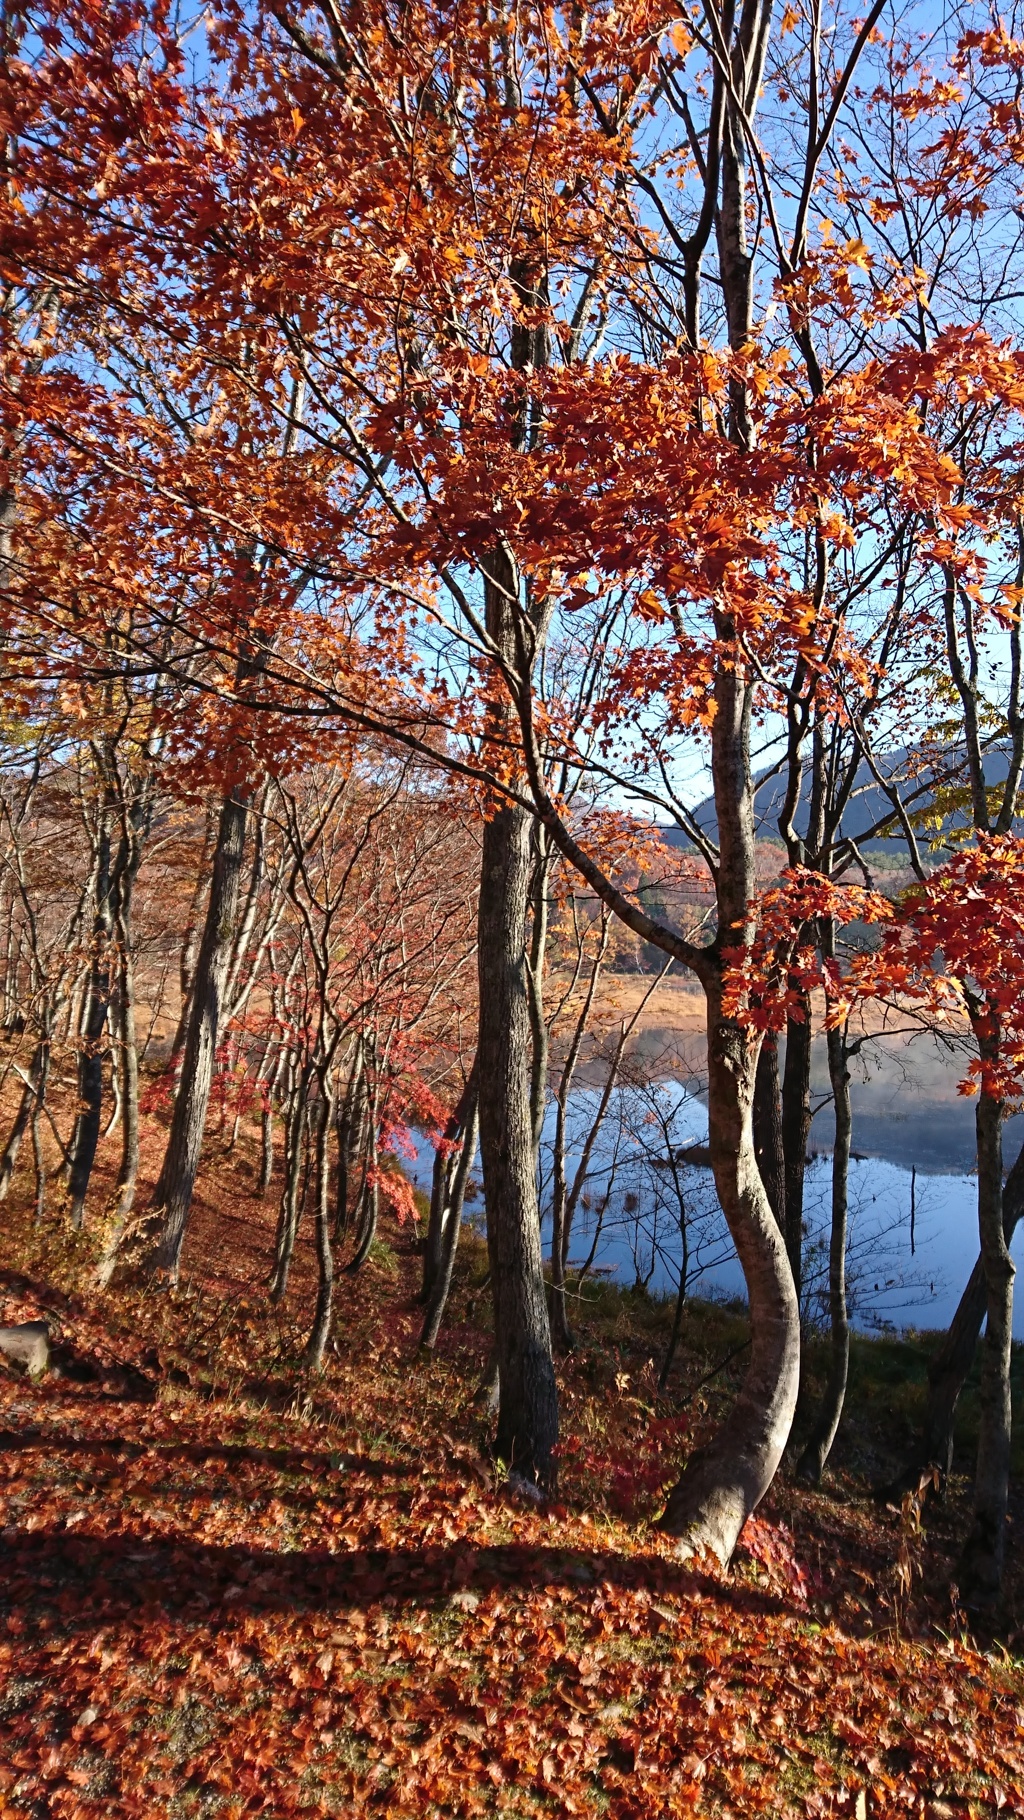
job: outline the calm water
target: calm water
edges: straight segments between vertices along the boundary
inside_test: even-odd
[[[890,1062],[854,1082],[856,1160],[851,1164],[849,1272],[851,1319],[861,1329],[947,1326],[978,1254],[972,1103],[954,1094],[963,1060],[921,1052],[911,1073],[905,1047],[895,1048]],[[744,1280],[705,1167],[687,1160],[668,1166],[669,1154],[707,1141],[707,1112],[692,1081],[662,1080],[639,1089],[616,1089],[590,1161],[573,1227],[571,1262],[629,1283],[641,1280],[655,1294],[676,1294],[685,1232],[688,1286],[694,1293],[742,1297]],[[808,1312],[824,1315],[831,1156],[814,1156],[807,1171],[805,1234]],[[582,1088],[571,1096],[569,1182],[600,1099],[596,1089]],[[416,1184],[429,1191],[433,1150],[417,1138],[415,1159],[405,1165]],[[548,1113],[542,1159],[542,1206],[550,1206],[550,1148],[554,1118]],[[812,1129],[812,1149],[832,1142],[827,1108],[823,1108]],[[1018,1152],[1024,1120],[1014,1119],[1007,1128],[1004,1153],[1008,1164]],[[1024,1295],[1016,1297],[1014,1332],[1024,1340]],[[1018,1229],[1012,1249],[1019,1266],[1024,1260],[1024,1230]],[[467,1218],[481,1218],[479,1186],[467,1206]]]

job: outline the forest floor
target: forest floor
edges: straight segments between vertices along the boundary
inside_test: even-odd
[[[683,1457],[716,1420],[743,1367],[744,1317],[736,1308],[692,1304],[666,1397],[655,1386],[670,1313],[641,1294],[588,1285],[573,1311],[580,1344],[563,1370],[559,1500],[541,1509],[510,1496],[486,1458],[487,1420],[473,1398],[488,1351],[485,1261],[479,1240],[463,1243],[448,1324],[434,1356],[418,1356],[417,1252],[411,1229],[385,1228],[363,1273],[339,1277],[335,1344],[323,1377],[307,1382],[296,1366],[312,1307],[312,1259],[302,1250],[286,1307],[272,1312],[263,1291],[275,1215],[249,1192],[251,1162],[221,1157],[211,1142],[182,1285],[175,1293],[86,1288],[98,1235],[69,1239],[55,1212],[37,1232],[16,1193],[1,1211],[0,1322],[46,1317],[56,1335],[55,1370],[37,1384],[8,1370],[0,1378],[0,1814],[7,1820],[182,1820],[247,1814],[597,1816],[645,1820],[678,1815],[966,1816],[1024,1812],[1024,1593],[1018,1576],[995,1634],[972,1637],[949,1589],[967,1482],[924,1521],[872,1501],[869,1487],[898,1461],[921,1400],[927,1343],[893,1338],[855,1343],[850,1415],[825,1488],[811,1494],[783,1474],[745,1536],[731,1570],[680,1563],[650,1522]],[[1018,1555],[1024,1542],[1020,1455],[1013,1529]],[[807,1375],[811,1398],[823,1358],[812,1348]]]

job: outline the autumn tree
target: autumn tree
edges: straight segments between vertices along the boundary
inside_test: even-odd
[[[89,212],[64,202],[66,237],[90,272],[75,330],[95,338],[133,281],[133,350],[156,331],[163,391],[143,415],[118,353],[103,387],[35,387],[40,466],[94,476],[98,499],[130,486],[134,517],[181,554],[189,584],[173,609],[175,674],[235,715],[233,751],[293,740],[316,724],[359,726],[461,773],[487,808],[480,901],[480,1112],[501,1376],[498,1451],[525,1473],[545,1478],[557,1420],[533,1178],[538,1027],[529,981],[530,884],[539,828],[614,916],[695,975],[707,996],[711,1150],[719,1196],[747,1278],[753,1330],[749,1371],[730,1419],[673,1492],[665,1520],[687,1550],[708,1545],[724,1559],[775,1472],[793,1418],[799,1361],[798,1215],[807,1112],[807,1010],[790,981],[790,1078],[777,1091],[755,1001],[734,997],[762,925],[755,838],[755,742],[782,740],[786,857],[831,882],[857,861],[841,820],[861,759],[876,770],[893,730],[929,708],[918,683],[936,655],[935,583],[954,563],[958,588],[976,586],[987,527],[950,417],[1017,411],[1018,356],[981,330],[963,274],[978,268],[966,196],[992,135],[974,66],[1013,66],[1005,45],[946,22],[927,69],[908,39],[881,36],[882,4],[864,16],[712,7],[696,18],[645,6],[564,16],[490,9],[471,21],[426,4],[371,25],[356,8],[280,5],[258,17],[225,5],[210,16],[210,71],[184,103],[180,46],[160,19],[142,60],[92,16],[63,13],[17,104],[32,130],[26,187],[74,198],[87,172],[103,186],[104,235]],[[615,849],[575,808],[579,779],[668,808],[709,868],[715,916],[695,940],[646,907]],[[714,828],[697,825],[675,771],[698,748],[713,780]],[[782,1174],[754,1130],[759,1066],[770,1112],[782,1098]],[[897,246],[889,224],[909,214],[963,254],[940,267],[916,228]],[[15,246],[25,280],[55,255],[32,219]],[[72,670],[94,646],[62,608],[62,661]],[[73,120],[58,100],[87,63],[93,101]],[[1009,221],[1014,192],[990,160],[985,190]],[[203,432],[188,438],[164,398],[186,399]],[[898,781],[885,819],[915,837]],[[940,125],[936,161],[905,124]],[[810,754],[811,826],[797,827]],[[945,133],[953,77],[965,104]],[[801,949],[797,928],[780,937],[779,955]],[[27,424],[24,387],[8,414]],[[155,663],[156,634],[136,644]]]

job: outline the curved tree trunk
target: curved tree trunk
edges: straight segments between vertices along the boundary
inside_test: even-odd
[[[982,1090],[977,1102],[978,1188],[979,1228],[986,1289],[986,1324],[982,1356],[979,1441],[971,1527],[960,1559],[960,1589],[968,1603],[987,1603],[999,1596],[1005,1560],[1011,1438],[1011,1406],[1010,1377],[1014,1267],[1005,1237],[1002,1209],[1002,1102]],[[983,1060],[998,1060],[998,1038],[987,1031],[979,1035],[979,1050]]]
[[[222,999],[237,913],[248,814],[247,799],[236,792],[224,798],[221,810],[205,924],[192,987],[190,1011],[179,1084],[160,1182],[160,1199],[164,1209],[164,1225],[155,1264],[176,1282],[182,1249],[202,1147],[218,1039]]]
[[[715,712],[711,730],[712,766],[719,849],[716,889],[718,927],[713,951],[701,965],[707,1012],[709,1149],[719,1199],[743,1270],[748,1295],[751,1333],[750,1359],[741,1389],[721,1429],[707,1447],[691,1457],[670,1497],[660,1525],[679,1540],[683,1555],[709,1549],[725,1564],[730,1558],[744,1523],[770,1486],[789,1438],[800,1385],[800,1306],[785,1242],[764,1187],[754,1149],[753,1104],[760,1043],[754,1033],[723,1013],[724,950],[753,941],[756,870],[750,738],[751,686],[743,672],[738,661],[720,665],[715,680]],[[727,615],[716,617],[721,640],[737,649],[735,625]]]
[[[832,1196],[829,1267],[831,1355],[825,1391],[814,1427],[798,1463],[797,1476],[812,1484],[819,1482],[837,1432],[844,1405],[849,1369],[849,1328],[846,1295],[846,1260],[848,1221],[848,1185],[852,1135],[852,1120],[845,1029],[834,1029],[827,1032],[828,1059],[835,1111],[835,1141],[832,1164]]]
[[[680,1540],[683,1555],[710,1549],[724,1564],[730,1558],[746,1518],[754,1510],[773,1480],[789,1437],[799,1386],[800,1340],[799,1308],[783,1237],[767,1197],[753,1149],[752,1109],[756,1063],[749,1034],[721,1013],[721,989],[708,991],[709,1143],[717,1193],[744,1271],[750,1307],[751,1357],[742,1386],[724,1424],[707,1448],[692,1455],[672,1492],[659,1526]]]

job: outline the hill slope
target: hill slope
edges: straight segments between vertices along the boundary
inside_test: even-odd
[[[270,1316],[258,1279],[273,1221],[226,1170],[208,1184],[205,1223],[193,1244],[190,1281],[171,1296],[81,1293],[88,1243],[72,1250],[56,1230],[36,1236],[17,1209],[6,1209],[0,1319],[49,1318],[59,1334],[58,1377],[0,1377],[3,1585],[0,1594],[0,1816],[87,1820],[251,1814],[608,1815],[651,1820],[673,1815],[924,1815],[1024,1813],[1024,1679],[1018,1661],[958,1638],[940,1593],[953,1531],[949,1512],[928,1535],[867,1503],[856,1470],[857,1434],[832,1496],[810,1496],[780,1484],[729,1574],[681,1565],[646,1521],[681,1458],[729,1392],[739,1363],[697,1385],[743,1338],[742,1314],[694,1306],[668,1404],[655,1401],[653,1363],[666,1315],[644,1299],[603,1290],[578,1314],[582,1345],[563,1377],[562,1503],[542,1511],[509,1498],[480,1453],[485,1426],[471,1395],[487,1352],[480,1247],[464,1246],[451,1324],[435,1359],[416,1359],[416,1258],[409,1231],[392,1230],[363,1275],[342,1279],[335,1351],[323,1380],[304,1385],[294,1371],[311,1289],[308,1253],[299,1259],[294,1300],[279,1321]],[[221,1256],[227,1196],[249,1223],[250,1251]]]

